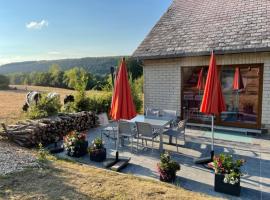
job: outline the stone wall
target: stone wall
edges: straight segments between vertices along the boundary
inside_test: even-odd
[[[177,110],[180,116],[181,106],[181,67],[203,66],[207,66],[209,63],[210,56],[201,56],[199,57],[187,57],[181,58],[167,59],[145,60],[144,63],[144,88],[145,94],[144,98],[145,106],[158,108],[161,109],[170,109]],[[262,118],[261,120],[263,128],[270,128],[270,53],[244,53],[240,54],[216,55],[217,65],[244,64],[257,64],[261,63],[264,64],[263,88],[262,101]]]

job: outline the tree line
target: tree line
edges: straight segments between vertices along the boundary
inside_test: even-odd
[[[93,74],[89,72],[82,68],[76,67],[70,69],[65,71],[61,70],[61,67],[57,64],[52,64],[47,72],[42,72],[20,73],[15,73],[8,75],[9,80],[10,84],[15,85],[25,85],[46,86],[73,89],[80,80],[80,79],[85,78],[86,82],[86,89],[89,90],[93,89],[94,90],[111,90],[111,78],[109,73],[102,75]],[[142,76],[142,63],[139,61],[131,59],[127,59],[127,64],[129,73],[132,80],[136,80]]]

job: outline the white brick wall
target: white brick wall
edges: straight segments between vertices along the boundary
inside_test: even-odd
[[[170,109],[177,110],[180,114],[180,94],[181,90],[180,86],[181,86],[180,80],[181,74],[180,66],[176,63],[173,64],[167,63],[166,64],[156,65],[150,65],[144,68],[144,90],[145,106],[157,108],[162,109]]]
[[[205,66],[209,64],[209,56],[203,56],[199,57],[189,57],[173,59],[145,60],[144,65],[144,88],[145,94],[144,98],[145,106],[157,108],[162,109],[170,109],[177,110],[180,115],[181,108],[181,67],[196,66]],[[270,53],[244,53],[242,54],[218,55],[216,58],[218,65],[243,64],[250,64],[263,63],[264,65],[263,90],[262,99],[262,119],[261,117],[262,127],[270,128]]]

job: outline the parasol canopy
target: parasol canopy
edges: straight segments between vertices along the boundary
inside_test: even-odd
[[[135,107],[131,93],[131,91],[128,79],[128,75],[126,65],[125,58],[123,58],[121,62],[119,70],[117,75],[116,80],[114,87],[114,89],[111,106],[110,114],[111,118],[115,120],[126,119],[128,120],[133,118],[136,116],[136,112]]]
[[[210,115],[220,115],[220,113],[226,110],[224,99],[222,92],[221,85],[218,74],[216,65],[216,61],[214,53],[212,52],[206,81],[203,97],[200,109],[200,112]]]
[[[235,70],[235,72],[233,82],[233,90],[237,90],[237,91],[245,88],[244,87],[242,76],[239,68],[237,67]]]

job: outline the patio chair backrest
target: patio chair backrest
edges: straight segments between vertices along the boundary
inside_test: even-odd
[[[108,116],[106,113],[102,113],[98,115],[98,119],[99,123],[101,126],[105,126],[109,125],[109,121]]]
[[[119,122],[119,126],[118,128],[120,136],[122,134],[123,134],[130,135],[128,134],[132,135],[132,133],[131,124],[129,122],[122,120],[120,120]]]
[[[136,122],[137,130],[139,135],[150,137],[154,136],[153,135],[153,132],[152,125],[148,123],[140,122]]]
[[[162,110],[161,112],[162,116],[166,116],[174,118],[178,117],[177,116],[177,112],[173,110]]]
[[[157,116],[158,117],[160,113],[160,110],[156,109],[148,108],[146,108],[145,112],[146,116]]]
[[[186,124],[186,120],[183,120],[179,121],[179,122],[177,126],[177,130],[180,131],[184,131],[185,129]]]

